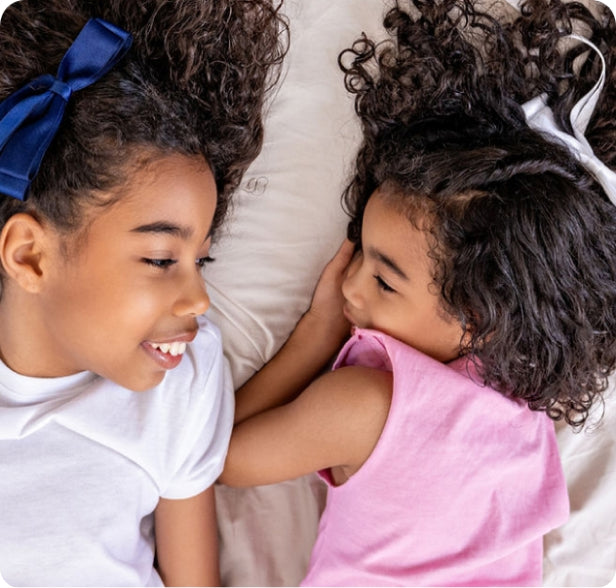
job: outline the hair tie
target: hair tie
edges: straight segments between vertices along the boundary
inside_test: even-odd
[[[126,54],[132,43],[131,34],[101,19],[89,19],[61,60],[56,77],[46,74],[38,77],[6,98],[0,105],[0,193],[25,201],[31,183],[39,168],[43,157],[59,128],[69,99],[73,92],[83,89],[100,79]]]
[[[606,65],[605,60],[599,49],[587,39],[575,34],[571,34],[566,37],[580,40],[599,54],[602,65],[602,73],[593,87],[571,110],[570,119],[573,135],[558,128],[552,111],[547,104],[547,95],[543,94],[534,98],[522,105],[526,118],[529,127],[540,132],[549,139],[564,143],[574,156],[602,187],[612,203],[616,206],[616,173],[599,160],[594,153],[584,134],[602,91],[606,76]]]

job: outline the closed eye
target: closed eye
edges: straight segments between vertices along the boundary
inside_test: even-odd
[[[384,291],[389,292],[395,292],[395,290],[388,285],[380,276],[376,275],[372,276],[374,277],[377,283],[378,287]]]
[[[206,264],[211,263],[215,261],[215,259],[209,256],[204,256],[206,257],[197,258],[196,263],[199,268],[203,268]]]

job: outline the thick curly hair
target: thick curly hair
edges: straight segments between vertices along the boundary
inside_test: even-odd
[[[232,192],[238,185],[246,169],[261,149],[263,137],[262,111],[267,92],[275,84],[287,46],[287,24],[273,0],[19,0],[5,9],[0,27],[0,100],[43,73],[55,74],[62,57],[88,19],[99,16],[133,34],[133,44],[127,55],[102,80],[72,96],[60,129],[45,156],[25,203],[0,196],[0,221],[3,226],[9,216],[24,210],[36,213],[58,228],[70,232],[80,228],[84,204],[96,202],[96,192],[108,192],[124,183],[133,166],[171,152],[204,156],[213,170],[219,195],[213,228],[219,227],[226,213]]]
[[[469,330],[471,340],[460,349],[474,360],[485,383],[579,429],[586,423],[592,403],[600,400],[616,364],[616,209],[599,186],[567,149],[528,127],[520,104],[545,91],[562,127],[569,128],[568,112],[596,80],[601,63],[584,45],[560,38],[573,31],[589,37],[605,56],[609,72],[602,98],[586,134],[596,153],[607,165],[616,166],[616,27],[610,10],[598,3],[596,14],[580,3],[555,0],[527,0],[514,15],[503,6],[498,20],[470,0],[414,0],[405,6],[401,0],[387,14],[383,23],[392,38],[378,44],[363,36],[338,58],[363,126],[364,140],[356,160],[356,171],[342,198],[351,217],[348,237],[359,243],[364,209],[370,196],[379,187],[397,201],[412,222],[417,223],[418,214],[429,214],[436,283],[440,288],[444,309]]]

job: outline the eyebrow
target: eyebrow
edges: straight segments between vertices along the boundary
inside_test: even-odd
[[[150,233],[161,233],[179,237],[184,240],[188,240],[193,233],[193,229],[189,227],[179,225],[165,221],[159,221],[139,226],[131,229],[131,232],[143,234]],[[212,229],[211,226],[204,240],[206,240],[212,235]]]
[[[401,278],[407,281],[409,280],[408,276],[405,273],[393,260],[375,248],[371,246],[368,250],[368,254],[373,258],[381,262],[385,265]]]

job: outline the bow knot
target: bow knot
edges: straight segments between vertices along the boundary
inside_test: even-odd
[[[40,166],[43,157],[59,128],[68,102],[73,92],[84,88],[99,80],[125,55],[132,43],[131,34],[101,19],[90,19],[83,28],[60,62],[56,76],[43,74],[5,99],[0,105],[0,193],[22,200],[26,198],[30,185]]]
[[[71,96],[73,91],[70,85],[58,79],[54,79],[53,84],[49,87],[49,91],[63,98],[63,99],[67,103]]]

